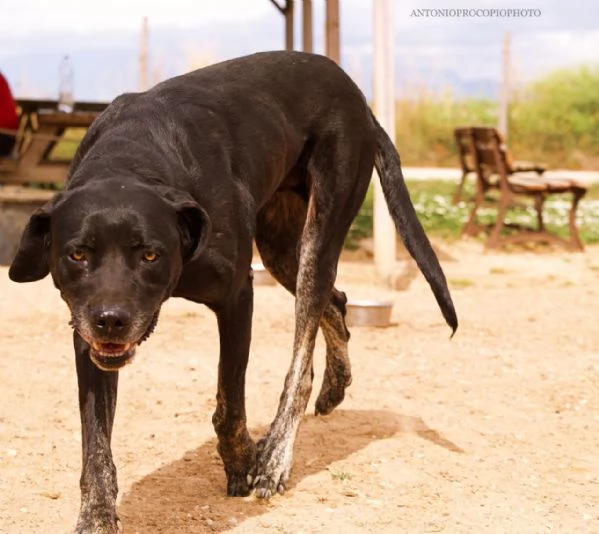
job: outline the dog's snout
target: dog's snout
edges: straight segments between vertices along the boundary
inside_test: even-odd
[[[93,323],[96,330],[104,334],[117,334],[125,331],[131,326],[131,317],[128,311],[119,307],[114,307],[108,308],[105,307],[94,310],[93,315]]]

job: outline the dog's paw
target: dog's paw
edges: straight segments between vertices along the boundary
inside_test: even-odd
[[[256,466],[252,472],[247,478],[248,483],[252,485],[255,491],[255,495],[259,498],[268,500],[277,493],[284,494],[288,480],[290,475],[292,459],[290,454],[285,453],[286,449],[285,444],[280,442],[274,443],[267,437],[258,442],[258,456]]]
[[[249,495],[252,488],[250,475],[242,474],[227,474],[227,495],[230,497],[244,497]]]
[[[268,475],[266,474],[256,476],[253,480],[253,483],[256,497],[263,499],[268,500],[276,494],[279,493],[281,495],[285,493],[286,488],[283,475],[278,473]]]
[[[344,399],[345,393],[345,389],[351,384],[352,380],[351,374],[349,372],[332,377],[326,372],[323,383],[315,404],[315,415],[329,415]]]
[[[122,525],[118,517],[113,514],[105,514],[105,515],[94,517],[88,516],[84,517],[80,516],[75,527],[75,534],[121,534],[123,531]]]
[[[217,449],[224,464],[227,481],[227,495],[231,497],[242,497],[251,494],[252,487],[248,480],[248,475],[251,470],[255,468],[256,462],[257,447],[246,430],[240,439],[239,438],[233,442],[229,441],[222,441],[218,444]]]

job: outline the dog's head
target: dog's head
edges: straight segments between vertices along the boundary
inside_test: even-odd
[[[101,183],[96,182],[56,195],[51,201],[34,213],[24,231],[18,251],[9,271],[10,278],[17,282],[36,281],[51,273],[54,283],[71,310],[73,327],[90,346],[90,356],[97,366],[105,370],[116,370],[132,360],[136,347],[153,331],[161,305],[175,288],[184,264],[196,258],[203,248],[210,232],[210,222],[206,213],[189,195],[170,188],[151,188],[118,180],[108,180]]]

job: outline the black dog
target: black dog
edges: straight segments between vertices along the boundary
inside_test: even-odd
[[[216,411],[213,421],[226,474],[228,496],[247,495],[253,487],[262,499],[284,490],[291,471],[294,440],[311,391],[313,350],[318,327],[322,327],[326,342],[326,370],[315,413],[328,414],[342,401],[351,378],[347,347],[349,335],[344,322],[346,296],[334,288],[338,260],[347,231],[364,198],[374,165],[379,174],[389,209],[402,238],[429,283],[448,324],[456,332],[457,319],[444,274],[411,204],[394,145],[374,118],[360,90],[336,64],[324,57],[294,52],[270,52],[229,61],[168,80],[145,93],[120,95],[92,125],[74,157],[66,189],[31,217],[10,270],[11,279],[18,282],[36,281],[50,274],[72,313],[83,439],[82,500],[76,532],[115,532],[118,520],[116,515],[117,479],[110,447],[119,369],[132,360],[137,346],[153,332],[162,302],[174,295],[207,305],[217,314],[220,339],[220,357]],[[278,411],[267,435],[256,446],[247,431],[243,389],[250,344],[253,294],[250,268],[254,238],[266,267],[296,298],[296,325],[292,359]]]

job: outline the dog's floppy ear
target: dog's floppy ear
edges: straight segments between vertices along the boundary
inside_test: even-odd
[[[52,212],[57,202],[63,196],[59,192],[55,197],[33,213],[24,229],[16,255],[11,264],[9,271],[9,276],[12,281],[19,282],[30,282],[40,280],[49,274],[50,221]]]
[[[166,201],[174,208],[178,215],[179,230],[181,237],[181,245],[184,262],[188,262],[196,258],[201,252],[205,246],[211,233],[211,222],[209,217],[205,210],[187,193],[173,188],[161,187],[159,189]]]

